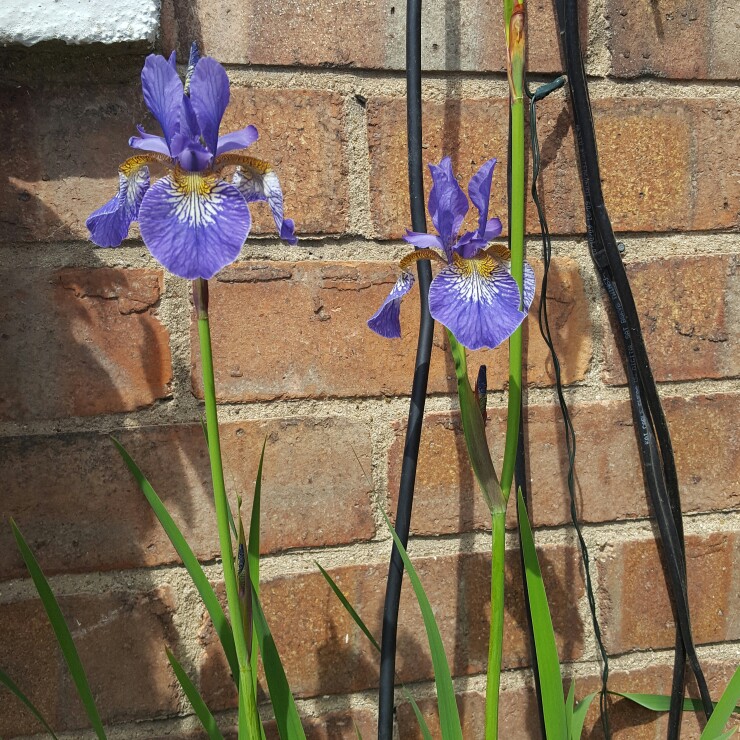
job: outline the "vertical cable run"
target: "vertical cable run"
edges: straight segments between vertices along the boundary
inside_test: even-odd
[[[408,541],[416,473],[424,409],[427,390],[434,324],[429,312],[428,294],[432,276],[429,260],[420,260],[417,264],[421,311],[420,326],[400,482],[395,529],[405,547]],[[427,232],[424,199],[422,147],[421,65],[421,0],[407,0],[406,34],[407,124],[409,186],[412,229],[417,232]],[[394,544],[391,555],[383,614],[379,691],[378,740],[391,740],[393,736],[395,665],[399,607],[404,564]]]

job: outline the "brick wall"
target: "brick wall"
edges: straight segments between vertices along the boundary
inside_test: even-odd
[[[67,737],[83,737],[84,717],[36,596],[15,549],[6,519],[14,515],[53,582],[79,647],[105,720],[124,738],[199,737],[196,722],[169,669],[163,645],[174,648],[226,725],[234,721],[235,698],[219,648],[192,585],[108,439],[113,432],[127,445],[183,528],[210,576],[219,581],[218,550],[200,416],[198,358],[187,282],[164,274],[137,238],[117,250],[95,250],[86,240],[85,217],[111,195],[134,123],[147,120],[137,80],[144,55],[137,49],[4,50],[0,164],[8,183],[0,192],[0,345],[0,513],[0,662]],[[212,315],[227,483],[232,494],[251,492],[261,440],[268,436],[263,495],[264,601],[311,738],[355,737],[350,715],[367,738],[373,735],[378,661],[324,582],[313,560],[327,567],[378,635],[390,542],[380,515],[395,506],[418,318],[412,297],[403,308],[404,342],[380,340],[364,326],[393,281],[407,214],[403,56],[404,3],[291,0],[287,4],[165,0],[160,49],[184,51],[192,38],[227,65],[233,85],[227,127],[255,123],[263,136],[253,151],[276,164],[302,243],[290,249],[271,236],[271,219],[257,207],[256,229],[241,259],[212,282]],[[740,638],[740,404],[738,334],[740,62],[736,2],[592,0],[582,19],[588,26],[587,58],[607,203],[620,237],[673,437],[686,517],[689,581],[695,634],[713,691],[722,689],[737,661]],[[615,688],[664,693],[669,689],[673,624],[639,468],[628,395],[603,295],[588,256],[570,118],[562,90],[540,106],[544,201],[555,239],[550,308],[578,439],[578,493]],[[433,355],[411,549],[437,613],[461,699],[466,738],[481,737],[488,606],[486,514],[468,468],[455,407],[453,372],[439,331]],[[499,156],[492,208],[505,217],[506,86],[499,0],[463,0],[424,8],[424,151],[429,162],[449,153],[464,181],[489,157]],[[568,525],[564,452],[550,361],[533,317],[525,326],[528,438],[534,521],[562,658],[584,694],[596,687],[598,667],[573,530]],[[534,738],[532,693],[512,532],[503,680],[502,737]],[[431,714],[433,683],[420,618],[406,588],[400,634],[400,674]],[[531,0],[529,65],[544,80],[560,70],[551,3]],[[490,366],[491,439],[500,461],[505,410],[505,351],[471,357]],[[660,738],[665,721],[616,703],[612,717],[620,738]],[[12,738],[37,732],[35,721],[3,692],[0,696],[0,735]],[[534,208],[528,208],[529,258],[541,272]],[[416,737],[412,713],[399,709],[400,737]],[[698,737],[697,721],[687,717],[683,737]],[[600,737],[593,710],[586,725]]]

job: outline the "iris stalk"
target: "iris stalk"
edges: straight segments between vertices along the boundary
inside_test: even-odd
[[[496,740],[498,736],[498,711],[503,635],[505,544],[505,511],[512,487],[519,437],[522,391],[522,329],[520,325],[509,339],[509,380],[506,439],[501,475],[501,493],[504,503],[503,510],[492,509],[492,536],[491,605],[486,696],[486,740]],[[510,270],[522,296],[524,273],[524,210],[525,188],[524,131],[525,11],[523,3],[504,0],[504,14],[507,48],[507,69],[510,91],[510,149],[509,235],[511,257]]]
[[[227,599],[239,667],[239,740],[259,740],[261,736],[260,723],[253,686],[252,672],[249,660],[243,623],[240,614],[239,591],[234,561],[228,512],[228,502],[225,487],[219,435],[210,329],[208,311],[208,281],[203,279],[198,279],[193,282],[194,301],[198,325],[206,416],[206,426],[215,504]]]

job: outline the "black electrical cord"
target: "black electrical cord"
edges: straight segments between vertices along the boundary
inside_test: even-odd
[[[667,575],[672,595],[677,627],[676,649],[668,738],[679,738],[686,656],[689,660],[698,685],[705,714],[711,715],[712,704],[692,638],[686,586],[686,569],[680,499],[670,436],[650,367],[634,301],[605,205],[601,188],[596,143],[585,72],[581,56],[577,0],[556,0],[555,4],[565,56],[582,180],[589,247],[620,327],[633,412],[638,428],[637,436],[643,471],[663,546]]]
[[[430,261],[421,259],[417,264],[421,311],[421,320],[401,474],[395,529],[405,547],[408,541],[415,481],[424,409],[426,397],[434,326],[428,307],[428,292],[432,277]],[[417,232],[426,232],[423,178],[421,86],[421,0],[407,0],[406,37],[407,123],[409,185],[412,229]],[[393,732],[395,665],[398,617],[403,571],[403,565],[400,554],[394,544],[390,562],[383,614],[379,690],[378,740],[392,740]]]
[[[608,656],[604,646],[596,608],[596,602],[592,583],[589,552],[580,525],[576,503],[574,470],[576,449],[576,436],[563,390],[560,362],[552,339],[547,308],[547,290],[552,253],[551,235],[538,193],[537,184],[540,172],[541,159],[537,128],[536,103],[565,84],[566,78],[560,77],[551,83],[540,87],[533,93],[526,89],[530,100],[530,119],[532,166],[532,181],[531,192],[536,208],[541,229],[543,264],[543,275],[540,292],[539,323],[541,334],[550,352],[553,364],[556,391],[563,421],[568,462],[567,482],[569,494],[570,516],[577,536],[584,572],[586,590],[594,632],[602,664],[602,683],[600,693],[600,712],[604,737],[608,740],[611,736],[607,705],[609,668]]]

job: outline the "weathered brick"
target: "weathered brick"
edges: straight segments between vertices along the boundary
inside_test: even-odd
[[[576,496],[580,521],[601,522],[646,517],[651,514],[640,468],[630,403],[624,402],[570,404],[570,412],[577,438],[576,463]],[[740,438],[738,434],[740,407],[737,395],[716,395],[665,399],[663,403],[671,432],[684,512],[719,511],[740,508]],[[490,515],[471,473],[458,414],[426,414],[421,444],[412,531],[422,536],[490,529]],[[528,405],[523,412],[531,499],[530,516],[535,526],[557,526],[571,521],[567,485],[567,460],[560,409],[556,406]],[[395,510],[402,460],[405,425],[399,422],[389,453],[389,487],[391,510]],[[488,436],[495,465],[501,469],[506,411],[489,412]],[[515,526],[513,505],[509,507],[509,525]]]
[[[9,175],[9,187],[0,190],[0,220],[4,225],[1,241],[58,241],[89,238],[84,219],[116,193],[118,165],[133,152],[126,145],[138,122],[144,122],[149,132],[159,130],[145,109],[138,79],[128,85],[102,85],[97,87],[49,82],[38,87],[22,87],[0,90],[5,103],[0,108],[0,124],[10,137],[0,156],[0,168]],[[277,168],[285,197],[286,213],[295,220],[299,232],[341,233],[346,226],[347,192],[340,96],[329,92],[283,90],[233,89],[233,105],[225,117],[223,129],[256,123],[263,139],[250,149],[250,155],[267,159]],[[256,232],[274,233],[274,225],[260,204],[253,208],[256,218]],[[158,176],[162,169],[152,170]]]
[[[180,0],[166,0],[163,9],[163,44],[165,48],[177,48],[180,57],[186,57],[189,44],[195,38],[206,52],[224,62],[238,64],[405,69],[404,42],[405,4],[388,2],[375,3],[368,0],[353,4],[326,0],[291,1],[278,8],[265,0],[256,0],[247,6],[230,0],[226,3],[204,2],[195,7]],[[422,6],[422,69],[429,70],[504,71],[506,55],[501,3],[494,0],[465,0],[453,8],[441,9],[429,3]],[[557,34],[552,5],[542,0],[528,4],[530,38],[528,63],[530,71],[553,72],[561,70]],[[586,40],[587,8],[584,3],[581,20]],[[480,18],[487,19],[482,28]]]
[[[408,393],[413,372],[415,344],[408,339],[418,333],[418,290],[414,290],[405,300],[402,315],[403,341],[391,341],[378,337],[366,327],[366,320],[376,311],[397,278],[398,266],[385,263],[322,263],[252,262],[229,267],[211,284],[210,307],[217,394],[224,402],[279,398],[394,395]],[[549,290],[551,327],[561,347],[565,383],[582,380],[590,364],[592,343],[583,284],[576,265],[568,260],[555,260],[552,267]],[[524,330],[527,362],[525,380],[529,386],[552,386],[553,376],[545,345],[534,322],[540,298],[536,298]],[[455,391],[454,369],[448,356],[443,329],[437,325],[430,374],[430,392]],[[505,349],[475,353],[475,362],[488,363],[490,389],[502,388],[508,377]],[[192,328],[194,386],[202,394],[198,343],[195,324]],[[290,342],[274,342],[276,317],[280,317],[280,334]],[[251,342],[233,342],[235,336],[252,336]]]
[[[737,44],[730,41],[737,38],[738,26],[736,18],[729,14],[731,5],[719,0],[698,1],[694,0],[672,0],[658,4],[632,3],[625,0],[608,0],[606,11],[611,36],[610,43],[613,73],[618,76],[631,77],[646,75],[683,79],[719,79],[740,77],[740,57]]]
[[[658,713],[645,709],[625,699],[613,695],[609,701],[608,715],[613,737],[619,740],[658,740],[667,736],[667,713]],[[663,664],[630,670],[611,670],[609,677],[609,689],[613,691],[669,695],[671,691],[672,665]],[[701,660],[710,693],[715,700],[720,696],[737,666],[731,662],[725,663]],[[599,702],[598,697],[592,703],[584,722],[584,737],[602,740],[604,736],[599,715]],[[698,740],[704,723],[700,719],[701,713],[684,712],[681,726],[681,739]],[[576,701],[591,692],[600,690],[601,680],[595,675],[576,679]],[[700,698],[694,681],[687,669],[688,678],[685,695],[695,698]]]
[[[5,271],[0,275],[0,313],[4,317],[0,345],[0,382],[4,390],[0,403],[0,420],[20,421],[130,411],[149,405],[168,395],[172,372],[168,333],[155,315],[162,290],[162,272],[98,268],[94,269],[66,269],[55,271],[36,269]]]
[[[738,126],[732,126],[739,112],[735,104],[714,100],[679,100],[651,101],[644,99],[594,99],[593,105],[605,199],[615,231],[674,231],[679,224],[688,229],[727,228],[737,224],[740,207],[740,188],[728,163],[738,144]],[[506,220],[505,191],[507,105],[503,99],[450,99],[444,103],[426,102],[423,108],[425,161],[438,162],[443,155],[452,155],[455,170],[464,185],[480,164],[493,155],[500,159],[494,179],[492,213]],[[399,238],[410,221],[405,163],[405,107],[402,100],[378,99],[368,101],[368,131],[371,162],[371,205],[374,228],[382,238]],[[543,155],[541,193],[551,230],[555,233],[584,232],[583,207],[570,118],[563,95],[543,101],[537,111]],[[539,231],[534,205],[529,204],[527,231]],[[430,174],[425,171],[425,193],[431,186]]]
[[[508,740],[535,740],[539,738],[539,722],[535,706],[534,691],[525,689],[504,690],[499,695],[499,735]],[[468,692],[456,696],[464,738],[485,738],[485,694],[476,692]],[[397,711],[400,737],[410,740],[420,740],[422,735],[413,711],[409,704],[402,704]],[[441,737],[441,733],[436,700],[423,700],[418,702],[433,737]]]
[[[261,597],[293,692],[301,696],[353,692],[377,685],[378,656],[329,588],[319,572],[272,579],[263,583]],[[482,554],[445,555],[434,558],[416,558],[411,554],[433,608],[453,674],[460,675],[484,672],[487,660],[490,583],[490,557]],[[548,590],[560,655],[566,660],[582,655],[583,628],[576,604],[583,591],[576,552],[570,547],[544,547],[538,552]],[[379,638],[387,563],[331,568],[331,575],[374,634]],[[432,677],[432,669],[422,619],[408,583],[402,591],[397,670],[402,681],[409,682]],[[529,664],[518,552],[507,552],[505,638],[503,664],[508,668]],[[219,702],[215,706],[227,706],[235,699],[220,648],[209,624],[205,624],[201,636],[205,653],[199,670],[202,694]]]
[[[176,683],[163,648],[168,645],[177,653],[178,637],[172,623],[173,598],[168,586],[145,593],[120,589],[101,594],[82,594],[59,597],[59,602],[70,628],[100,713],[104,722],[124,721],[176,712],[178,706]],[[39,708],[55,730],[89,727],[89,723],[39,599],[0,605],[0,625],[5,638],[0,645],[0,663]],[[3,708],[0,714],[0,731],[5,737],[36,732],[41,729],[36,720],[0,686]]]
[[[605,549],[598,556],[600,595],[604,617],[602,624],[608,650],[613,653],[625,652],[633,649],[671,647],[675,639],[673,615],[656,542],[652,539],[616,543]],[[736,616],[740,607],[737,585],[738,539],[733,533],[715,533],[686,537],[688,592],[694,636],[697,644],[739,639],[740,629]]]
[[[15,517],[47,572],[63,572],[151,566],[176,561],[177,555],[107,436],[94,434],[7,438],[1,442],[0,469],[4,485],[1,520]],[[249,510],[260,449],[264,438],[268,436],[262,495],[262,546],[266,553],[293,547],[333,545],[372,538],[375,530],[369,503],[370,488],[361,469],[370,470],[370,433],[361,425],[338,418],[318,418],[236,422],[223,425],[221,433],[228,491],[245,495],[245,515]],[[204,560],[219,556],[207,453],[202,431],[198,425],[121,430],[117,435],[162,498],[196,554]],[[0,529],[0,577],[18,576],[25,572],[7,526]]]
[[[658,381],[671,381],[734,377],[740,374],[740,338],[736,318],[740,301],[740,285],[737,278],[740,262],[736,256],[675,257],[629,264],[627,270],[638,311],[654,376]],[[621,353],[612,337],[608,332],[604,378],[608,384],[626,384]]]

